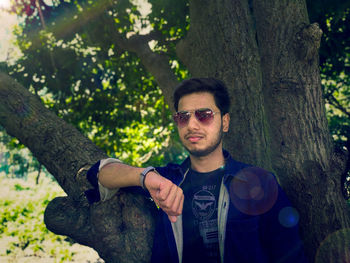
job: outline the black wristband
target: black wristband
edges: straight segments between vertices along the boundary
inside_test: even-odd
[[[151,171],[155,171],[156,173],[156,169],[154,167],[150,166],[146,168],[140,173],[140,183],[141,187],[145,190],[147,190],[147,187],[146,189],[144,182],[145,184],[145,179],[147,174]]]

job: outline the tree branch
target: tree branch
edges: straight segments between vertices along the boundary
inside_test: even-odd
[[[0,123],[6,130],[8,134],[17,138],[22,143],[29,148],[35,157],[47,168],[50,173],[54,175],[58,182],[67,194],[72,198],[79,199],[83,191],[91,187],[82,177],[71,176],[77,174],[81,167],[94,163],[98,160],[107,156],[98,147],[80,133],[76,128],[62,120],[44,106],[38,97],[34,95],[10,77],[0,72]]]
[[[132,37],[128,38],[123,37],[120,33],[116,32],[113,36],[118,47],[124,50],[136,53],[145,67],[148,72],[153,75],[156,81],[162,90],[166,102],[172,110],[172,96],[173,90],[179,83],[173,71],[170,66],[169,59],[165,54],[159,53],[152,51],[148,44],[152,40],[153,40],[157,37],[157,33],[153,32],[149,34],[145,35],[133,35]]]
[[[45,213],[45,221],[47,228],[57,234],[66,235],[71,237],[80,243],[90,246],[97,250],[101,257],[108,262],[145,262],[149,261],[153,236],[154,223],[148,201],[143,197],[120,190],[111,200],[90,205],[86,201],[83,191],[93,188],[86,179],[86,168],[107,155],[71,125],[67,123],[48,110],[40,101],[38,97],[32,94],[17,82],[4,74],[0,72],[0,124],[6,129],[7,133],[19,139],[47,169],[57,180],[68,196],[56,198],[49,204]]]
[[[121,49],[136,53],[137,55],[148,72],[153,76],[163,92],[166,102],[172,109],[172,96],[173,90],[179,83],[176,76],[171,68],[169,59],[165,54],[153,52],[148,44],[152,40],[156,40],[160,37],[159,32],[152,32],[146,35],[142,35],[136,34],[129,38],[126,38],[116,30],[118,29],[114,27],[110,37],[114,39],[115,44]],[[56,27],[52,29],[56,37],[59,38],[77,31],[95,19],[104,12],[106,8],[110,7],[111,3],[112,2],[104,0],[97,4],[96,8],[86,11],[78,17],[80,19],[68,19],[66,22],[69,26]],[[64,27],[64,31],[60,29]],[[109,20],[108,23],[112,23]],[[111,24],[111,26],[115,24]]]
[[[138,196],[120,191],[112,199],[106,202],[102,202],[89,206],[82,205],[82,203],[71,200],[69,197],[58,197],[50,202],[45,211],[44,220],[48,229],[56,234],[67,235],[79,243],[94,248],[106,262],[123,262],[127,263],[132,262],[149,262],[151,254],[151,246],[153,242],[154,226],[153,218],[150,213],[149,205],[142,196]]]
[[[327,97],[329,103],[335,107],[339,110],[346,115],[347,115],[348,118],[350,118],[350,113],[345,107],[341,105],[339,101],[334,97],[333,93],[329,93]]]

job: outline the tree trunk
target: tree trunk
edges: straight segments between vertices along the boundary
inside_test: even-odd
[[[191,27],[187,35],[177,46],[178,56],[187,67],[193,76],[213,76],[222,79],[228,85],[232,102],[230,132],[225,139],[225,146],[233,155],[235,159],[263,167],[274,171],[287,194],[300,213],[301,232],[310,262],[347,262],[350,257],[350,235],[348,207],[342,196],[340,178],[345,166],[344,153],[334,153],[327,125],[322,97],[317,55],[321,34],[320,30],[316,24],[309,25],[305,0],[236,0],[226,1],[192,0],[190,4]],[[109,201],[92,205],[87,204],[82,192],[91,187],[84,179],[86,168],[106,155],[74,128],[49,112],[36,97],[1,73],[0,78],[0,122],[9,134],[16,137],[29,148],[42,164],[53,174],[68,196],[54,199],[47,208],[44,221],[52,232],[69,236],[81,243],[93,247],[108,262],[146,262],[150,259],[154,222],[148,203],[143,198],[120,191]],[[169,95],[170,88],[163,72],[156,78],[164,93]],[[167,102],[171,103],[170,96],[166,96]],[[138,51],[136,41],[133,51]],[[151,66],[146,58],[146,68]],[[172,75],[170,83],[176,82]]]
[[[216,76],[224,80],[229,88],[233,104],[231,111],[230,132],[226,139],[226,147],[236,159],[264,167],[274,171],[287,194],[300,213],[301,232],[304,239],[307,253],[312,262],[343,262],[349,260],[350,238],[348,207],[342,195],[341,186],[341,175],[345,167],[344,156],[340,153],[333,153],[333,149],[326,118],[319,73],[318,50],[322,33],[317,24],[309,25],[305,1],[276,0],[272,1],[247,1],[243,0],[227,1],[212,1],[192,0],[190,6],[191,26],[187,36],[178,46],[178,55],[194,76]]]
[[[326,118],[319,71],[318,50],[322,33],[317,24],[309,24],[304,1],[279,1],[255,1],[254,6],[257,29],[257,36],[262,64],[264,97],[271,135],[270,146],[274,162],[272,167],[277,173],[282,185],[290,198],[300,211],[302,231],[309,256],[313,259],[318,252],[316,262],[345,262],[345,257],[349,260],[350,239],[336,233],[340,230],[349,233],[349,219],[348,208],[341,191],[341,177],[342,171],[337,166]],[[331,236],[333,245],[325,245],[321,242]],[[280,12],[271,12],[278,9]]]
[[[223,80],[230,90],[232,104],[231,113],[230,131],[225,146],[237,158],[242,161],[250,162],[263,167],[270,167],[271,160],[268,145],[267,125],[263,100],[261,73],[259,52],[255,38],[254,22],[249,8],[248,1],[208,1],[196,0],[190,2],[190,14],[191,22],[189,31],[185,39],[177,45],[177,52],[179,57],[188,68],[193,76],[213,76]]]

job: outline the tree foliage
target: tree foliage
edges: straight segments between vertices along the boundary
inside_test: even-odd
[[[16,42],[23,55],[16,63],[7,67],[7,71],[32,92],[40,96],[45,104],[62,118],[74,125],[111,156],[117,156],[131,164],[140,165],[144,163],[160,164],[165,161],[182,159],[181,148],[175,134],[168,107],[154,78],[140,62],[140,58],[134,54],[124,50],[117,45],[118,37],[129,38],[136,34],[152,34],[154,40],[149,43],[154,51],[165,54],[169,59],[173,70],[180,80],[188,77],[189,73],[177,58],[175,47],[179,40],[184,37],[190,26],[188,5],[188,1],[148,1],[148,5],[141,6],[140,3],[126,0],[118,1],[54,1],[17,1],[12,10],[25,21],[15,29]],[[349,18],[349,3],[342,1],[307,1],[310,20],[318,22],[324,33],[320,50],[321,77],[326,101],[330,129],[337,147],[349,148],[350,135],[349,72]]]
[[[160,32],[161,38],[154,48],[166,53],[173,58],[173,68],[180,78],[186,77],[187,73],[175,59],[173,39],[182,36],[187,25],[183,23],[179,28],[175,26],[180,20],[171,21],[177,14],[170,15],[158,4],[158,14],[166,13],[168,17],[160,19],[152,13],[149,19],[143,18],[135,5],[128,1],[80,1],[62,2],[54,1],[52,6],[42,1],[32,1],[25,4],[19,1],[14,10],[18,15],[23,17],[25,22],[15,29],[17,44],[24,55],[14,64],[8,68],[9,73],[34,93],[41,97],[44,103],[58,115],[78,128],[111,156],[117,156],[134,165],[145,163],[160,164],[166,159],[179,160],[183,159],[178,142],[170,145],[170,137],[176,137],[170,117],[170,112],[154,79],[144,68],[136,55],[116,47],[113,31],[117,31],[124,37],[132,32],[136,33],[152,26]],[[173,151],[163,151],[172,146]]]

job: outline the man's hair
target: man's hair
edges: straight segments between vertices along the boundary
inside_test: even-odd
[[[188,95],[194,93],[207,92],[213,95],[215,102],[216,106],[220,109],[222,115],[228,113],[230,108],[230,99],[229,94],[225,85],[222,81],[214,78],[192,78],[182,82],[175,90],[173,96],[174,107],[177,112],[178,110],[178,105],[179,101],[183,96]]]

